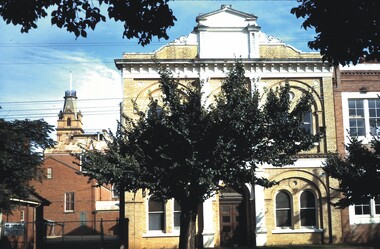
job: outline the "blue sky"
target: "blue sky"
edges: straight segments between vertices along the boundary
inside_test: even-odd
[[[166,43],[191,32],[196,24],[195,19],[198,15],[219,9],[222,4],[231,4],[232,8],[258,16],[258,24],[263,32],[276,37],[302,51],[310,51],[307,47],[307,42],[313,38],[314,32],[301,29],[302,20],[298,20],[290,13],[290,9],[298,3],[296,1],[276,0],[227,1],[185,0],[169,2],[178,20],[173,28],[169,30],[169,40],[153,40],[152,44],[142,47],[134,40],[122,39],[122,24],[109,21],[100,25],[93,31],[88,31],[88,37],[75,39],[74,35],[50,25],[50,19],[39,20],[38,28],[22,35],[18,26],[6,25],[4,21],[0,20],[0,107],[0,118],[8,119],[43,118],[55,126],[59,110],[63,107],[64,91],[69,89],[70,71],[72,72],[73,88],[77,91],[78,101],[78,107],[84,115],[84,126],[86,130],[110,128],[115,129],[118,116],[118,104],[122,98],[120,73],[114,65],[114,59],[121,58],[123,52],[152,52]]]

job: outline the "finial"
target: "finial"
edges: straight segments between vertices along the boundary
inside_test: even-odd
[[[72,88],[72,73],[70,69],[70,89],[69,89],[71,92]]]

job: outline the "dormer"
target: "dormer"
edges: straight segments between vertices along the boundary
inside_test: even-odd
[[[222,5],[219,10],[198,16],[196,20],[198,24],[195,28],[194,32],[197,34],[198,40],[198,55],[200,59],[211,58],[224,58],[228,59],[233,58],[259,58],[259,40],[258,33],[261,29],[257,24],[257,17],[231,8],[231,5]]]

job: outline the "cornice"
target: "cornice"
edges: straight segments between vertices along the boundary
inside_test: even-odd
[[[380,75],[380,71],[376,70],[377,71],[373,70],[364,70],[362,71],[357,70],[353,71],[341,71],[341,75]]]
[[[201,74],[207,74],[211,77],[225,77],[227,70],[236,63],[236,59],[188,59],[184,60],[178,59],[162,59],[155,61],[151,59],[116,59],[115,62],[116,67],[121,70],[125,78],[157,78],[158,73],[157,69],[157,65],[163,65],[172,72],[175,77],[197,77]],[[257,59],[241,59],[246,71],[246,75],[261,75],[267,77],[271,76],[276,77],[303,77],[307,74],[312,76],[319,75],[318,77],[331,77],[332,71],[331,65],[322,61],[318,58],[292,58],[288,59],[276,58],[259,58]]]

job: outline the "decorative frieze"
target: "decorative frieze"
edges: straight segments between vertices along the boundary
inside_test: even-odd
[[[332,68],[329,63],[324,63],[318,60],[271,60],[257,60],[253,61],[249,61],[241,61],[245,66],[245,74],[249,77],[260,75],[262,77],[331,77],[332,73]],[[225,61],[227,60],[209,61],[201,60],[197,61],[191,60],[162,60],[158,65],[165,65],[166,69],[172,72],[174,77],[185,78],[198,78],[200,74],[205,73],[211,77],[217,78],[221,77],[225,77],[226,73],[230,67],[232,67],[236,60]],[[123,71],[124,78],[158,78],[159,76],[157,67],[158,66],[151,61],[129,60],[121,59],[115,61],[117,67]]]

